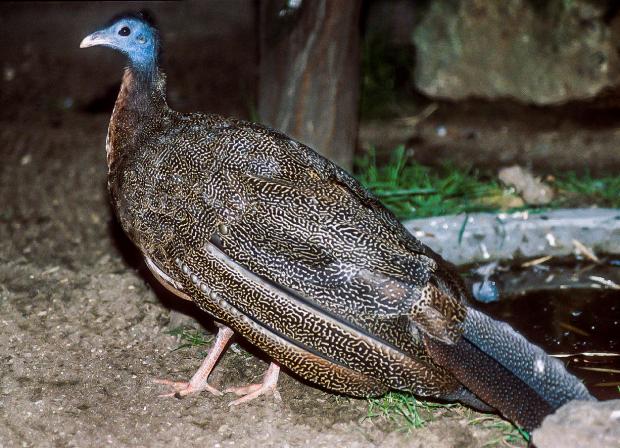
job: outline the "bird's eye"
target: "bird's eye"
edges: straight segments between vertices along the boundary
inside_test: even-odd
[[[125,26],[126,27],[121,28],[118,33],[121,36],[125,37],[129,35],[130,35],[131,31],[130,28]]]

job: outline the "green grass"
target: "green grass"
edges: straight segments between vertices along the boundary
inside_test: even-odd
[[[558,205],[582,202],[586,200],[601,207],[620,208],[620,176],[612,176],[596,178],[587,173],[582,175],[577,175],[574,171],[558,176],[553,185],[559,193]]]
[[[401,431],[410,431],[421,428],[430,422],[438,418],[449,414],[457,417],[462,416],[467,418],[469,425],[480,427],[489,430],[494,435],[482,446],[486,447],[505,446],[514,446],[521,447],[526,445],[530,437],[528,433],[495,415],[481,415],[459,404],[446,404],[422,401],[407,393],[395,392],[390,392],[379,398],[372,398],[368,400],[368,410],[365,418],[373,420],[380,419],[388,421]]]
[[[169,331],[166,333],[178,337],[180,344],[171,351],[174,351],[196,347],[202,347],[206,346],[210,347],[214,340],[215,336],[201,330],[192,327],[182,326]],[[253,355],[249,353],[237,345],[237,343],[233,343],[229,346],[229,350],[244,358],[251,358]],[[198,357],[203,358],[208,355],[208,351],[198,351]]]
[[[524,430],[515,426],[509,422],[494,415],[483,415],[469,420],[469,425],[478,426],[492,431],[498,435],[485,442],[482,446],[485,447],[511,446],[520,447],[525,446],[530,440],[530,434]]]
[[[495,212],[527,209],[535,211],[561,207],[592,206],[620,208],[620,176],[595,178],[587,174],[582,176],[569,172],[556,175],[551,183],[557,194],[553,202],[542,208],[519,205],[519,199],[511,189],[506,188],[492,175],[446,165],[438,169],[421,165],[411,160],[402,145],[394,150],[389,161],[382,165],[377,162],[376,154],[372,151],[356,161],[356,176],[364,186],[370,190],[390,209],[401,219],[419,218],[423,217],[484,211]]]
[[[213,340],[213,336],[209,335],[203,331],[188,327],[183,326],[171,330],[166,333],[178,337],[181,344],[174,349],[174,351],[186,348],[209,345]]]
[[[357,161],[357,176],[361,183],[372,192],[401,219],[492,210],[498,207],[484,201],[490,198],[501,197],[504,193],[498,182],[491,179],[485,179],[474,170],[462,170],[448,166],[438,170],[410,162],[403,145],[394,150],[391,160],[386,165],[379,167],[373,151]]]
[[[416,398],[409,394],[397,392],[389,392],[381,397],[368,399],[368,410],[366,418],[370,419],[383,418],[393,423],[401,430],[408,430],[420,428],[424,426],[431,421],[451,408],[459,405],[435,403],[417,400]]]

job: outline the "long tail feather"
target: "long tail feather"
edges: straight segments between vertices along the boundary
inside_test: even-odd
[[[506,417],[528,430],[532,430],[540,425],[545,416],[553,412],[565,403],[572,400],[589,400],[593,399],[583,384],[566,370],[561,362],[549,356],[540,348],[530,343],[507,324],[495,320],[476,310],[469,309],[463,325],[463,336],[457,343],[448,344],[429,337],[424,340],[434,361],[451,371],[460,382],[486,403],[496,409]]]

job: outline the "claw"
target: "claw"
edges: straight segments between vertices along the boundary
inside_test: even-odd
[[[176,392],[161,394],[157,397],[170,397],[181,398],[194,393],[198,393],[205,390],[216,396],[223,396],[222,392],[207,383],[204,384],[199,387],[195,387],[189,382],[175,381],[164,379],[156,379],[152,382],[169,386]]]
[[[246,386],[236,387],[232,387],[225,390],[226,393],[233,393],[242,397],[229,403],[229,406],[235,406],[247,402],[265,394],[272,393],[277,401],[281,401],[281,397],[276,388],[280,369],[278,365],[272,362],[266,372],[262,383],[258,384],[251,384]]]

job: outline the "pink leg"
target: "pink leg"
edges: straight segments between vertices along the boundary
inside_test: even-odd
[[[231,392],[242,397],[228,404],[230,406],[234,406],[251,400],[261,395],[272,392],[277,400],[281,400],[280,395],[276,388],[280,367],[272,361],[266,373],[262,383],[258,384],[252,384],[247,386],[228,388],[225,392]]]
[[[169,380],[161,379],[154,380],[155,383],[171,386],[175,392],[160,395],[160,397],[167,397],[174,396],[178,398],[194,393],[206,390],[215,395],[222,396],[221,392],[208,384],[208,378],[219,358],[224,351],[229,340],[234,334],[232,330],[222,324],[219,328],[216,339],[207,356],[198,370],[193,376],[189,382],[178,382]]]

